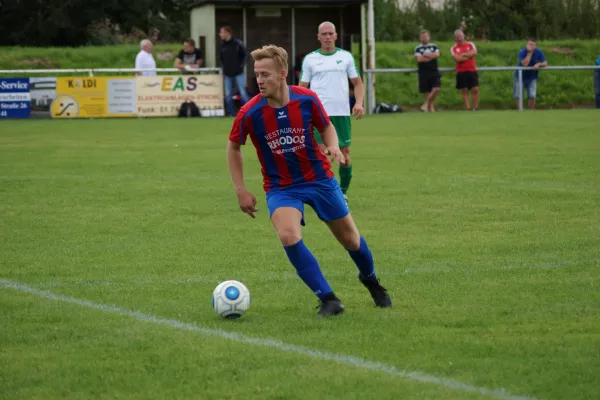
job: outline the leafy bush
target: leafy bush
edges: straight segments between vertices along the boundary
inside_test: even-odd
[[[376,41],[392,41],[415,40],[418,36],[418,31],[423,28],[430,30],[435,37],[450,39],[454,30],[463,29],[469,37],[478,40],[521,40],[527,37],[534,37],[541,40],[576,38],[589,39],[600,37],[600,0],[592,0],[446,0],[443,9],[431,8],[429,0],[413,0],[409,7],[399,10],[397,0],[375,0]]]

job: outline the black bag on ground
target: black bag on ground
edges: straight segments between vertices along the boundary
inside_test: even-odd
[[[384,103],[381,103],[376,106],[375,110],[375,114],[390,113],[399,113],[403,112],[402,108],[396,105],[392,105]]]
[[[200,117],[201,115],[200,111],[195,102],[187,101],[180,106],[178,117],[190,118],[191,117]]]

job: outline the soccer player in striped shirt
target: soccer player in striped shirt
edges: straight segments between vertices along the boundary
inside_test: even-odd
[[[339,185],[334,176],[329,159],[320,151],[313,132],[313,126],[320,132],[329,153],[337,163],[344,163],[344,156],[339,148],[335,129],[321,102],[314,92],[305,88],[287,85],[288,57],[285,49],[270,44],[250,53],[254,60],[254,70],[260,93],[242,107],[235,118],[229,137],[227,156],[229,168],[241,210],[254,218],[257,211],[255,196],[249,192],[244,183],[241,148],[249,136],[255,148],[262,168],[263,184],[271,220],[289,260],[296,270],[298,275],[320,300],[318,316],[339,315],[345,308],[324,277],[318,262],[302,240],[301,229],[304,224],[304,204],[311,206],[321,220],[325,222],[358,267],[360,281],[369,291],[377,307],[391,307],[391,299],[376,277],[372,253],[366,242],[357,229],[346,205]]]

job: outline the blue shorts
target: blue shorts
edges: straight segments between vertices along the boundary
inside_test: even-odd
[[[266,197],[268,209],[271,217],[276,209],[282,207],[292,207],[298,209],[302,214],[302,225],[305,225],[304,218],[304,203],[313,208],[317,215],[322,221],[327,222],[342,218],[349,214],[349,210],[340,187],[336,179],[332,178],[326,180],[315,182],[310,182],[292,185],[282,189],[274,189],[268,192]]]
[[[530,81],[523,80],[523,90],[527,90],[527,97],[530,99],[536,99],[537,80],[533,79],[534,80],[528,80]],[[515,99],[519,99],[520,95],[518,85],[518,81],[516,78],[514,81],[513,96]]]

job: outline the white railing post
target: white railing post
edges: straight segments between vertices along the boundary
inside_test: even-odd
[[[523,110],[523,96],[524,98],[523,90],[523,71],[520,67],[518,71],[517,70],[518,76],[518,84],[517,88],[519,92],[518,103],[518,110],[521,111]]]
[[[375,111],[374,110],[372,103],[372,85],[371,87],[372,73],[369,71],[367,71],[366,76],[366,98],[364,101],[366,102],[367,114],[371,114]]]
[[[58,74],[73,73],[86,73],[93,77],[95,73],[104,72],[102,73],[119,72],[129,72],[134,73],[140,71],[170,72],[175,72],[179,74],[182,72],[178,69],[174,68],[156,68],[140,69],[138,70],[134,68],[85,68],[83,69],[26,69],[4,70],[0,70],[0,75],[5,74],[14,74],[18,73],[27,74],[41,74],[54,73]],[[210,72],[221,73],[221,68],[200,68],[195,72]]]
[[[371,72],[371,80],[370,78],[371,84],[371,106],[374,112],[376,108],[376,77],[375,73]]]

